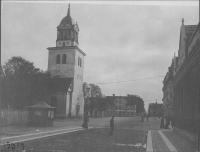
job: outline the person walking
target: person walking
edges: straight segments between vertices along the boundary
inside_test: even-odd
[[[166,120],[164,128],[167,129],[169,129],[170,120],[169,116],[166,116],[165,120],[166,118]]]
[[[85,113],[84,117],[84,121],[82,127],[86,129],[88,129],[88,125],[89,119],[86,113]]]
[[[144,120],[144,116],[142,112],[141,122],[145,121]]]
[[[149,119],[149,112],[147,115],[147,122]]]
[[[171,127],[175,126],[174,125],[173,115],[171,118]]]
[[[162,117],[161,120],[160,128],[164,128],[164,117]]]
[[[111,131],[110,129],[109,135],[113,135],[114,127],[114,116],[112,116],[112,118],[110,120],[110,125]]]

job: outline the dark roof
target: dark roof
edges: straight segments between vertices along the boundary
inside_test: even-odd
[[[191,35],[190,38],[188,42],[188,46],[189,44],[189,42],[190,44],[196,33],[197,33],[200,26],[200,21],[195,29],[194,33],[193,31],[192,37]]]
[[[34,108],[47,109],[54,109],[56,107],[53,107],[44,102],[40,102],[32,106],[27,107],[30,108]]]
[[[183,25],[185,26],[185,30],[186,36],[187,37],[186,39],[186,43],[187,45],[189,41],[197,27],[197,25]]]
[[[52,92],[67,92],[69,88],[71,83],[72,83],[73,78],[51,78],[51,86]]]
[[[64,17],[61,21],[61,22],[57,28],[61,28],[66,27],[70,25],[70,28],[74,27],[74,25],[78,27],[78,26],[75,22],[70,15],[70,4],[68,8],[67,16]]]

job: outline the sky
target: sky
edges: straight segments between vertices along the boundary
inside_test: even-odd
[[[140,2],[106,1],[102,2],[98,1],[88,2],[79,1],[74,2],[70,1],[60,2],[56,1],[39,2],[33,1],[28,2],[3,2],[1,12],[1,62],[3,64],[13,56],[20,56],[31,62],[34,62],[35,67],[45,70],[47,70],[48,60],[48,47],[55,47],[56,43],[57,27],[63,18],[67,15],[68,3],[70,2],[71,8],[71,16],[78,24],[80,30],[79,35],[79,47],[86,53],[84,69],[84,82],[96,84],[102,89],[102,93],[107,96],[114,94],[117,96],[125,96],[129,94],[137,95],[144,99],[146,110],[149,103],[157,102],[162,103],[163,94],[162,89],[164,76],[166,75],[168,68],[171,64],[174,53],[178,54],[181,21],[184,17],[184,25],[194,25],[198,24],[199,18],[199,10],[198,1],[188,2],[190,1],[174,2]],[[110,83],[109,82],[127,81],[130,80],[138,80],[119,83]],[[151,79],[145,79],[143,78],[159,77]]]

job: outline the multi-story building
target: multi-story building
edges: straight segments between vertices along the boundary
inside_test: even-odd
[[[163,100],[162,98],[163,104],[163,108],[164,112],[163,110],[164,117],[168,116],[171,117],[173,116],[173,86],[172,82],[173,76],[173,59],[171,65],[168,69],[168,72],[167,72],[165,77],[163,81],[163,90],[162,88],[163,94]]]
[[[149,116],[152,117],[159,117],[163,116],[163,104],[160,104],[156,102],[154,103],[149,103],[148,112]]]
[[[77,23],[75,23],[70,14],[70,4],[69,6],[67,14],[61,21],[57,28],[57,34],[56,47],[52,47],[46,48],[49,50],[48,65],[48,70],[52,77],[52,88],[51,101],[51,105],[56,107],[56,116],[61,117],[82,116],[84,109],[84,103],[82,87],[83,83],[84,56],[86,55],[79,47],[79,43],[78,38],[79,28]]]
[[[133,99],[135,99],[136,98],[132,98],[130,95],[126,96],[115,96],[113,93],[113,96],[106,96],[105,101],[106,110],[104,114],[106,116],[124,117],[127,116],[134,116],[136,115],[136,111],[137,101]]]
[[[178,57],[174,57],[173,62],[174,67],[173,68],[173,91],[174,113],[174,131],[178,132],[192,140],[197,142],[197,137],[200,131],[200,115],[199,111],[200,107],[200,54],[200,24],[196,25],[184,25],[184,21],[183,19],[180,31],[180,37],[179,44]]]

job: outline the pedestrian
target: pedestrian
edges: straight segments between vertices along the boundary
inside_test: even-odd
[[[164,128],[164,117],[162,115],[161,121],[160,128]]]
[[[173,127],[174,126],[173,115],[171,118],[171,126]]]
[[[144,116],[142,112],[141,122],[142,121],[143,123],[144,120]]]
[[[112,118],[110,120],[110,125],[111,131],[110,129],[109,135],[113,135],[114,127],[114,116],[112,116]]]
[[[149,119],[149,112],[147,115],[147,122]]]
[[[86,129],[88,129],[88,125],[89,119],[86,113],[84,116],[84,121],[82,127]]]
[[[164,127],[165,129],[169,129],[170,120],[169,116],[166,116],[165,119],[166,119]]]

